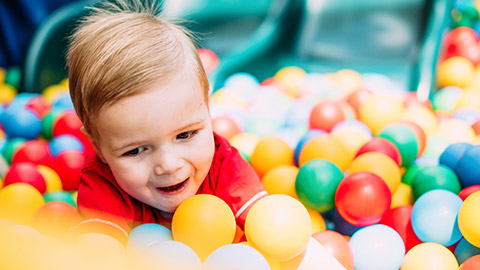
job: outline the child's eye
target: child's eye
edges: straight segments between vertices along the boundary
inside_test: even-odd
[[[198,131],[196,130],[194,131],[183,132],[177,135],[176,138],[179,140],[185,140],[190,138],[195,135]]]
[[[143,147],[139,147],[134,149],[133,149],[124,153],[123,156],[135,156],[139,154],[144,151],[145,148]]]

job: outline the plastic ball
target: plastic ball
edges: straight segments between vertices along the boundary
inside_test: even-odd
[[[413,231],[411,219],[411,214],[413,209],[413,205],[406,205],[390,209],[390,210],[385,213],[380,222],[380,223],[388,226],[394,229],[401,237],[404,242],[407,251],[418,244],[422,243],[422,242]]]
[[[333,208],[335,201],[335,193],[339,184],[343,178],[343,172],[335,165],[333,163],[326,160],[316,159],[318,160],[313,160],[300,167],[296,178],[295,185],[296,194],[299,199],[306,207],[319,212],[324,212]]]
[[[460,142],[468,142],[470,143],[474,141],[475,135],[473,130],[470,125],[461,120],[451,118],[447,119],[440,120],[436,130],[436,133],[448,139],[453,143]]]
[[[309,214],[303,205],[297,200],[289,196],[278,194],[265,197],[257,201],[252,207],[247,215],[245,225],[245,232],[247,240],[251,245],[265,255],[282,262],[293,258],[301,253],[307,246],[311,233],[311,223]]]
[[[24,183],[14,183],[7,186],[0,190],[0,218],[11,220],[19,224],[30,224],[31,221],[34,215],[37,211],[44,203],[43,197],[39,191],[31,185]]]
[[[455,256],[459,264],[461,264],[466,260],[471,257],[480,254],[480,248],[476,247],[471,244],[464,238],[462,238],[456,246],[454,253]]]
[[[358,116],[359,120],[366,124],[371,130],[374,135],[377,135],[381,131],[389,124],[398,120],[399,119],[404,108],[402,102],[389,97],[383,96],[372,95],[369,99],[360,105],[359,110]]]
[[[377,152],[369,152],[361,155],[355,158],[348,169],[349,174],[362,171],[372,173],[378,175],[388,186],[392,195],[393,195],[401,182],[400,170],[396,163],[388,156],[384,154]]]
[[[20,145],[12,155],[12,163],[23,162],[30,162],[36,164],[40,164],[48,166],[52,163],[52,157],[48,147],[48,142],[41,140],[29,140]]]
[[[464,238],[470,243],[476,247],[480,247],[480,232],[478,229],[478,225],[480,221],[480,213],[478,210],[480,206],[480,191],[477,191],[468,196],[463,203],[460,208],[458,215],[458,225],[461,232]]]
[[[211,50],[204,48],[199,48],[197,51],[202,64],[207,74],[214,70],[218,65],[219,63],[219,57]]]
[[[354,91],[349,94],[346,99],[347,103],[358,113],[360,105],[368,100],[373,93],[369,90],[364,88],[360,88],[360,89]]]
[[[230,138],[229,143],[234,147],[243,152],[249,157],[251,156],[256,146],[260,139],[257,135],[249,133],[240,133],[235,135]]]
[[[470,149],[472,146],[472,144],[464,142],[460,142],[458,143],[453,143],[446,148],[442,153],[439,158],[439,162],[453,170],[455,170],[458,160],[462,157],[466,150]]]
[[[337,102],[325,100],[326,101],[321,101],[314,106],[310,114],[309,121],[309,127],[312,129],[319,129],[327,131],[331,131],[332,128],[338,123],[346,120],[346,116]]]
[[[425,193],[414,203],[412,214],[412,226],[417,236],[424,242],[434,242],[445,246],[449,246],[459,241],[462,236],[457,223],[457,216],[462,205],[463,201],[456,194],[446,190],[436,189]]]
[[[409,250],[405,256],[401,266],[401,270],[423,270],[427,269],[446,270],[458,270],[458,263],[455,257],[450,250],[443,246],[437,243],[430,242],[428,243],[422,243],[416,246]]]
[[[54,136],[53,133],[53,129],[56,122],[59,117],[63,112],[64,111],[58,110],[50,110],[50,111],[46,113],[42,120],[42,128],[41,135],[45,138],[49,140]]]
[[[284,165],[294,165],[293,156],[293,150],[286,142],[279,138],[275,136],[269,136],[261,138],[255,147],[253,152],[250,158],[250,162],[257,173],[262,176],[268,171],[273,168],[277,166]]]
[[[374,137],[376,138],[373,138],[362,146],[357,152],[355,157],[357,157],[362,154],[369,152],[377,152],[382,153],[388,156],[400,167],[402,163],[402,161],[400,153],[398,149],[395,144],[394,144],[390,141],[386,139],[378,137]]]
[[[54,192],[49,192],[44,194],[43,197],[45,202],[58,201],[66,202],[74,207],[77,207],[76,198],[75,200],[73,196],[71,193],[64,191],[52,191]]]
[[[475,270],[480,268],[480,255],[475,255],[465,260],[460,266],[458,270]]]
[[[347,150],[344,144],[340,141],[336,139],[329,134],[318,136],[306,142],[302,148],[299,155],[299,166],[302,166],[308,162],[316,159],[320,159],[327,160],[331,162],[337,166],[341,171],[345,171],[351,161],[352,157],[347,157],[343,154],[347,152]]]
[[[403,125],[404,125],[410,129],[414,134],[416,136],[418,147],[418,152],[417,157],[422,155],[425,149],[426,143],[426,135],[424,131],[419,125],[412,121],[401,121],[397,123]]]
[[[29,162],[19,162],[12,165],[5,176],[4,183],[5,186],[15,183],[24,183],[29,184],[37,189],[41,194],[45,193],[46,189],[46,182],[42,175],[38,170],[37,165]]]
[[[438,157],[442,154],[447,147],[452,143],[449,139],[443,136],[441,136],[437,134],[433,134],[428,137],[425,151],[423,155],[427,156]]]
[[[26,139],[22,138],[11,138],[13,139],[8,139],[6,143],[3,148],[2,154],[6,161],[10,164],[12,163],[12,161],[13,157],[16,152],[26,141]]]
[[[211,270],[226,270],[247,269],[270,270],[269,264],[265,257],[258,251],[254,248],[244,244],[229,244],[218,248],[209,255],[203,263],[203,268]]]
[[[282,165],[274,168],[270,170],[263,176],[261,180],[264,187],[266,191],[270,194],[283,194],[288,195],[295,198],[297,197],[295,189],[295,181],[299,170],[296,166],[290,165]]]
[[[172,221],[172,229],[173,239],[186,244],[192,248],[203,261],[209,254],[222,245],[231,244],[234,240],[236,228],[235,218],[231,209],[225,202],[216,196],[205,194],[200,194],[191,197],[181,203],[175,211]]]
[[[47,202],[38,209],[33,217],[32,222],[32,227],[36,229],[44,235],[61,237],[65,237],[68,231],[72,226],[77,224],[80,220],[79,214],[76,208],[69,204],[65,202],[57,201],[50,201],[52,202]]]
[[[354,269],[399,269],[405,254],[405,247],[402,239],[396,231],[385,225],[378,224],[366,227],[359,230],[353,234],[350,240],[350,244],[352,248],[354,260]]]
[[[215,132],[219,135],[222,136],[228,140],[235,135],[239,133],[240,133],[240,129],[238,126],[234,121],[234,120],[227,116],[219,116],[212,119],[212,127]]]
[[[394,194],[392,194],[391,204],[391,208],[393,208],[406,205],[413,205],[414,201],[413,194],[411,186],[402,182],[403,183],[400,183],[396,190]]]
[[[293,97],[298,97],[300,94],[300,88],[302,79],[306,76],[306,72],[302,68],[294,66],[289,66],[280,69],[276,73],[273,78],[276,83],[280,84],[287,94]]]
[[[427,137],[434,132],[436,128],[438,123],[438,119],[433,110],[424,107],[418,106],[408,107],[402,112],[400,119],[404,121],[409,121],[414,123],[421,127]]]
[[[46,189],[45,193],[57,191],[61,191],[63,189],[61,180],[57,173],[52,169],[49,167],[42,165],[37,165],[37,169],[38,171],[42,176],[46,184]]]
[[[468,186],[480,184],[480,145],[474,145],[465,151],[456,164],[455,170],[462,186],[463,187],[468,187]]]
[[[54,158],[52,167],[59,176],[62,182],[62,186],[65,191],[69,191],[76,190],[80,182],[81,168],[82,170],[85,160],[85,156],[83,151],[75,150],[68,150],[62,152],[56,156]]]
[[[132,258],[138,258],[143,252],[156,243],[164,241],[173,240],[172,232],[164,226],[154,223],[145,223],[137,226],[132,229],[129,233],[126,245],[126,250],[128,255]]]
[[[322,215],[318,212],[307,208],[307,210],[310,216],[312,227],[312,235],[316,233],[321,231],[326,230],[326,224],[325,220]]]
[[[344,154],[346,160],[352,160],[357,153],[360,148],[366,143],[372,139],[371,133],[367,133],[363,130],[357,128],[351,127],[338,128],[334,127],[331,132],[330,135],[342,143],[346,151]]]
[[[417,199],[423,194],[429,191],[437,189],[442,189],[450,191],[456,194],[460,192],[461,188],[460,183],[454,171],[448,167],[442,165],[437,166],[428,166],[420,168],[412,180],[411,186],[414,198]]]
[[[80,140],[75,137],[71,135],[60,135],[51,139],[49,143],[49,148],[51,153],[54,158],[61,153],[70,150],[84,151],[85,148]]]
[[[345,177],[338,186],[335,197],[335,204],[340,215],[347,221],[356,226],[365,226],[374,224],[379,222],[386,211],[390,209],[391,199],[391,193],[386,183],[378,176],[369,172],[355,172]]]
[[[36,138],[40,135],[42,126],[41,122],[41,118],[34,112],[23,107],[19,106],[8,106],[2,114],[0,118],[1,123],[4,128],[5,132],[9,138],[17,138],[15,137],[23,138],[31,140]]]
[[[465,87],[473,75],[475,67],[469,60],[463,57],[457,56],[453,56],[440,63],[437,74],[437,82],[440,87],[452,86]]]
[[[438,90],[434,95],[433,98],[433,105],[435,110],[438,111],[444,111],[449,112],[453,111],[456,107],[459,99],[461,97],[462,93],[463,90],[459,87],[455,86],[448,86]]]
[[[299,156],[302,149],[306,142],[318,136],[325,135],[326,133],[325,131],[316,129],[311,129],[307,131],[306,131],[300,139],[295,147],[294,154],[294,158],[295,164],[298,164],[299,160]]]
[[[480,185],[474,185],[467,187],[461,190],[458,194],[459,197],[463,200],[464,200],[473,193],[480,190]]]
[[[353,270],[353,254],[352,249],[349,242],[346,237],[339,233],[335,231],[331,230],[326,230],[313,234],[313,238],[314,238],[324,246],[332,256],[336,258],[347,270]]]
[[[388,140],[395,144],[400,152],[402,159],[402,166],[406,166],[410,164],[417,158],[419,149],[419,145],[415,133],[409,128],[404,125],[398,123],[394,123],[386,127],[380,132],[378,136]]]
[[[87,233],[83,233],[76,237],[74,242],[75,246],[74,250],[81,259],[82,268],[86,269],[90,269],[98,267],[100,268],[121,269],[126,263],[126,254],[124,245],[117,239],[109,235],[97,232],[89,232]]]

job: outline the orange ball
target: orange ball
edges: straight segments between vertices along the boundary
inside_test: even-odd
[[[268,171],[278,166],[283,165],[294,165],[294,157],[293,159],[294,152],[292,148],[283,140],[276,136],[268,136],[260,139],[253,151],[250,158],[250,162],[252,166],[259,175],[262,176]]]
[[[359,90],[354,91],[348,95],[346,100],[347,102],[355,111],[358,114],[359,109],[360,105],[368,100],[373,93],[369,90],[364,88],[357,89]]]
[[[75,225],[80,219],[77,209],[68,203],[61,201],[51,201],[44,204],[35,214],[32,221],[32,226],[44,235],[61,236],[65,235],[72,225]]]
[[[317,159],[323,159],[331,162],[343,171],[348,167],[351,161],[351,157],[347,157],[345,153],[350,153],[343,143],[335,138],[329,134],[325,134],[314,138],[306,142],[300,151],[299,158],[299,165],[300,167],[312,160]]]
[[[215,132],[219,135],[227,139],[228,140],[234,136],[235,135],[240,133],[240,130],[238,126],[235,122],[234,120],[227,116],[219,116],[212,119],[212,127],[214,131]]]
[[[327,131],[331,131],[332,128],[338,123],[342,121],[346,120],[346,116],[343,111],[341,107],[337,102],[329,101],[321,101],[314,106],[310,114],[309,123],[311,129],[319,129]]]
[[[402,101],[391,98],[393,97],[371,95],[368,100],[362,103],[359,107],[358,117],[360,121],[367,125],[370,129],[375,136],[382,131],[387,125],[399,119],[404,109],[404,105]]]
[[[296,166],[290,165],[280,165],[268,171],[262,178],[262,182],[265,189],[269,194],[281,194],[288,195],[292,197],[297,198],[295,187],[296,176],[297,176],[299,170]]]

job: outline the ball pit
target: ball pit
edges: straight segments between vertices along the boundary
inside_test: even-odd
[[[31,268],[41,263],[51,269],[65,269],[73,263],[84,269],[103,266],[107,269],[135,269],[139,257],[145,256],[146,269],[157,269],[159,265],[176,267],[226,269],[232,264],[257,269],[302,269],[302,261],[308,257],[308,237],[316,238],[347,269],[389,268],[406,270],[421,269],[462,269],[477,269],[480,261],[478,251],[480,247],[479,224],[479,173],[480,113],[478,25],[473,29],[463,25],[452,30],[446,38],[437,74],[438,88],[429,101],[419,99],[415,92],[408,92],[384,76],[376,74],[361,74],[352,70],[342,70],[329,74],[311,73],[300,67],[285,67],[263,83],[249,73],[235,73],[212,96],[211,110],[214,130],[226,137],[259,174],[267,191],[275,198],[267,205],[255,204],[244,232],[235,227],[229,208],[213,206],[230,224],[222,226],[221,217],[203,219],[197,216],[205,213],[201,206],[207,202],[198,202],[188,210],[178,209],[171,229],[158,224],[141,225],[131,230],[126,246],[114,239],[100,233],[82,235],[77,242],[59,247],[45,240],[67,234],[67,226],[78,221],[72,210],[76,208],[76,191],[85,157],[93,148],[87,137],[80,130],[81,124],[68,97],[66,81],[45,89],[42,95],[18,93],[0,79],[0,149],[8,170],[0,170],[0,253],[12,257],[0,263],[0,268],[7,268],[16,263],[17,269]],[[467,15],[473,9],[463,7],[458,25],[473,23],[479,15]],[[14,252],[31,254],[32,262],[14,262],[22,259]],[[361,175],[375,180],[352,184],[351,180]],[[372,243],[387,245],[381,250],[374,250]],[[278,221],[280,215],[288,215],[290,219]],[[47,229],[48,225],[56,229],[56,234]],[[197,215],[194,222],[186,217]],[[436,193],[435,199],[425,196]]]

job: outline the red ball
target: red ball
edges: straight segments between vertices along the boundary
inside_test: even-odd
[[[39,164],[47,166],[51,166],[52,158],[49,148],[48,142],[43,140],[29,140],[22,144],[15,152],[12,157],[12,163],[25,162],[30,162],[35,164]]]
[[[475,255],[465,260],[460,266],[458,270],[476,270],[480,269],[480,253],[479,255]]]
[[[83,127],[83,124],[74,110],[66,110],[59,115],[56,120],[53,127],[53,137],[66,134],[75,136],[82,142],[85,147],[86,153],[90,153],[94,150],[92,144],[86,135],[81,131],[81,127]]]
[[[406,250],[407,251],[416,245],[422,243],[422,242],[416,235],[413,230],[411,223],[411,214],[414,206],[408,205],[404,205],[388,210],[382,218],[380,223],[388,226],[392,228],[398,232],[405,244]]]
[[[32,226],[40,232],[45,235],[65,235],[71,227],[79,222],[80,218],[77,209],[70,204],[62,201],[51,201],[46,203],[41,207],[37,211],[34,216],[32,220]]]
[[[458,195],[463,201],[471,194],[479,190],[480,190],[480,185],[472,185],[465,188],[458,193]]]
[[[61,153],[56,156],[53,162],[53,168],[59,176],[61,180],[63,189],[66,191],[72,191],[77,190],[80,182],[81,171],[84,165],[85,161],[85,156],[83,151],[75,150],[68,150]]]
[[[219,116],[212,119],[212,127],[215,132],[219,135],[222,136],[228,140],[229,139],[240,132],[240,129],[233,119],[227,116]]]
[[[10,169],[7,172],[5,176],[4,183],[5,186],[15,183],[26,183],[31,185],[37,189],[41,194],[45,193],[47,187],[45,180],[38,170],[37,166],[30,162],[19,162],[11,165]]]
[[[357,157],[361,155],[362,154],[370,152],[378,152],[384,154],[388,156],[400,167],[402,163],[402,160],[401,155],[398,149],[395,144],[394,144],[390,141],[386,139],[378,137],[374,137],[368,142],[363,145],[358,151],[355,157]]]
[[[49,112],[50,108],[50,107],[43,97],[39,96],[40,97],[35,97],[29,100],[30,101],[26,104],[26,108],[27,108],[32,111],[41,119]]]
[[[472,126],[471,126],[475,133],[475,135],[479,135],[480,133],[480,120],[472,124]]]
[[[373,93],[370,90],[363,88],[360,89],[353,92],[347,97],[346,101],[355,111],[358,115],[358,109],[362,103],[363,103],[368,100]]]
[[[353,270],[353,252],[349,242],[348,241],[345,236],[335,231],[329,230],[326,230],[315,233],[312,237],[322,244],[332,256],[338,260],[347,270]]]
[[[339,103],[332,101],[323,101],[316,104],[313,108],[310,114],[309,123],[311,129],[319,129],[327,131],[331,131],[332,128],[338,123],[347,119],[342,108]]]
[[[475,30],[469,27],[462,26],[454,29],[448,33],[445,39],[444,44],[444,54],[442,59],[445,59],[456,54],[460,50],[473,46],[477,46],[480,40],[479,36]]]
[[[219,63],[219,57],[212,51],[208,49],[204,48],[200,48],[197,50],[198,54],[198,55],[207,74],[214,70],[218,65]]]
[[[346,176],[339,184],[335,196],[335,202],[339,215],[354,226],[366,226],[375,224],[379,222],[385,213],[389,210],[391,203],[391,194],[388,186],[385,181],[375,174],[368,172],[360,171]]]

